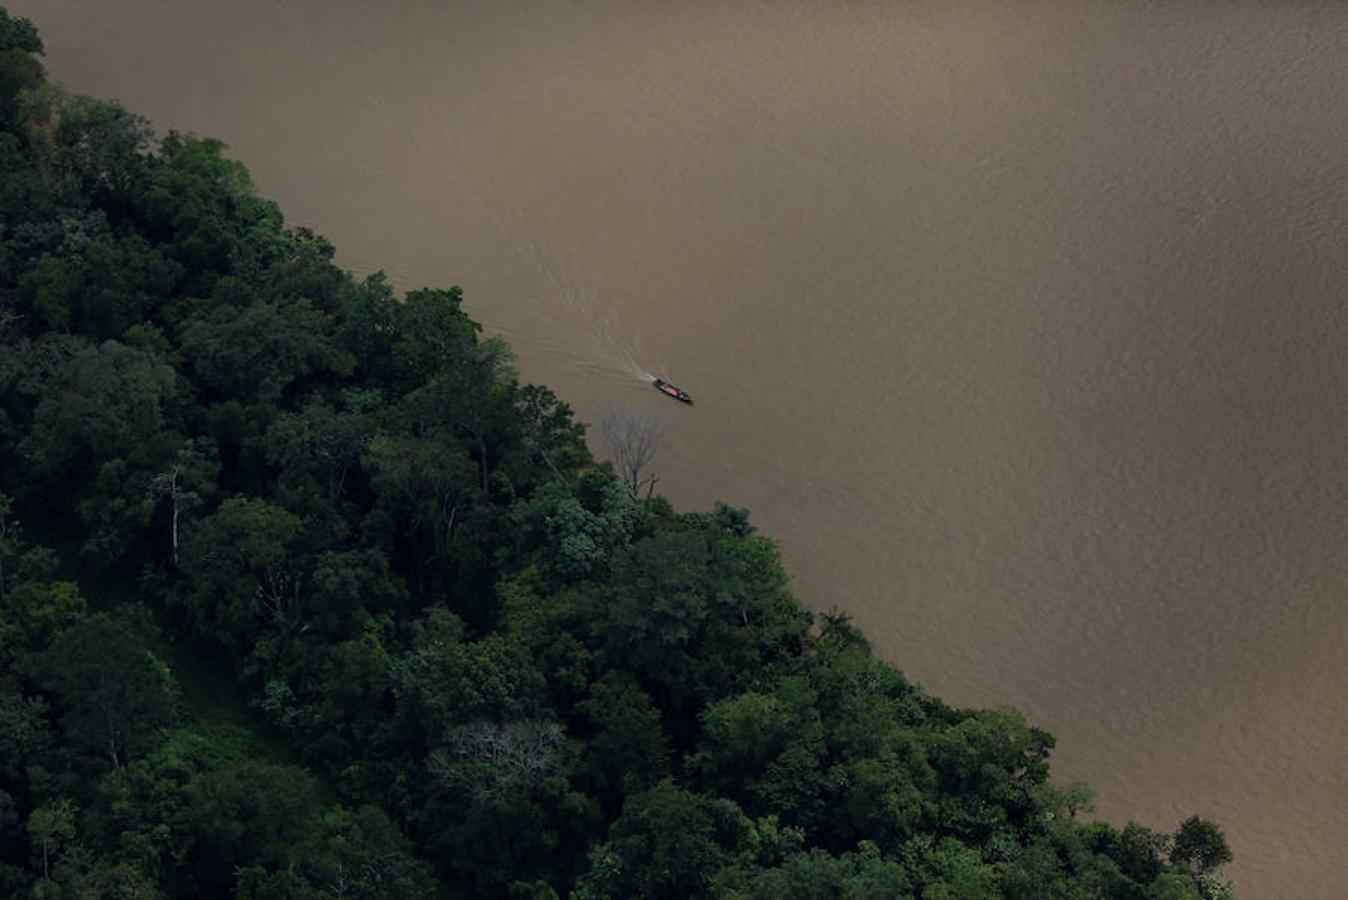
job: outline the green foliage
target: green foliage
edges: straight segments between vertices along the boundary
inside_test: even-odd
[[[479,719],[512,719],[528,717],[542,711],[544,685],[523,647],[501,636],[494,635],[476,642],[434,641],[414,650],[398,661],[393,670],[393,689],[402,715],[422,734],[438,737],[447,725],[467,723]]]
[[[475,468],[466,448],[424,437],[379,435],[370,440],[366,456],[372,487],[380,497],[382,510],[400,525],[395,537],[409,539],[416,550],[434,558],[446,556],[456,526],[465,514],[477,490]]]
[[[789,821],[815,824],[812,799],[822,792],[823,731],[813,704],[816,698],[807,685],[797,678],[784,680],[771,695],[750,691],[709,705],[701,716],[701,749],[688,760],[688,768],[715,791],[743,803],[752,814],[779,814]]]
[[[1146,895],[1149,900],[1202,900],[1202,896],[1192,878],[1176,873],[1165,873],[1158,876],[1150,886]]]
[[[545,386],[526,385],[520,392],[517,402],[521,423],[521,446],[531,461],[540,461],[545,464],[550,474],[560,478],[564,472],[574,471],[590,461],[590,456],[583,439],[584,426],[572,419],[572,410]]]
[[[882,857],[875,845],[863,843],[857,852],[836,857],[820,849],[794,853],[776,866],[748,871],[741,868],[725,869],[717,876],[712,895],[725,900],[774,900],[781,897],[834,898],[841,900],[912,900],[911,883],[903,866]]]
[[[147,231],[173,259],[187,266],[191,274],[185,286],[196,297],[210,294],[220,276],[232,274],[241,258],[252,262],[254,270],[267,260],[262,248],[278,255],[284,251],[286,242],[279,238],[280,216],[274,205],[252,195],[250,178],[243,164],[224,158],[220,141],[182,136],[172,131],[160,141],[156,164],[148,176],[141,203]]]
[[[42,878],[50,879],[52,857],[65,843],[75,839],[75,817],[77,810],[71,800],[62,798],[40,806],[29,816],[27,826],[30,838],[36,852],[40,853],[41,858]]]
[[[192,318],[183,329],[183,347],[201,384],[216,396],[274,404],[291,384],[315,372],[351,373],[352,360],[323,337],[327,319],[304,300],[279,305],[256,301],[241,311],[225,306],[211,308]]]
[[[190,586],[182,602],[194,632],[237,652],[248,646],[269,625],[285,626],[303,616],[303,571],[296,557],[296,544],[302,533],[302,524],[296,516],[262,499],[237,497],[224,501],[216,512],[190,525],[184,539],[181,566]]]
[[[611,671],[592,687],[589,697],[578,705],[578,710],[586,716],[595,732],[587,744],[584,768],[598,794],[611,802],[621,796],[651,787],[669,773],[670,754],[660,715],[650,698],[629,674]]]
[[[338,411],[321,402],[308,405],[299,412],[282,414],[272,424],[267,434],[268,459],[285,473],[288,480],[304,479],[321,489],[329,501],[337,501],[345,492],[348,475],[359,466],[362,453],[373,431],[373,423],[361,407],[377,404],[377,396],[366,398],[354,392],[350,402],[354,409]]]
[[[942,800],[942,817],[947,826],[966,837],[981,841],[1006,824],[1019,824],[1020,818],[1033,810],[1033,796],[1048,776],[1047,758],[1054,741],[1050,735],[1027,725],[1018,711],[1005,707],[971,713],[931,743],[930,758],[946,792]]]
[[[595,592],[588,611],[592,632],[613,663],[636,673],[643,683],[674,708],[687,707],[731,693],[759,676],[764,665],[799,652],[805,640],[806,616],[790,594],[773,546],[758,538],[737,538],[717,529],[687,531],[664,531],[624,548],[612,558],[609,582]]]
[[[47,326],[60,329],[68,329],[74,317],[74,309],[82,292],[83,286],[80,268],[73,262],[45,256],[19,279],[18,293],[25,306]]]
[[[519,383],[508,348],[465,315],[460,288],[414,290],[399,298],[381,273],[359,281],[333,264],[333,245],[308,229],[289,227],[218,141],[171,133],[155,143],[146,122],[112,102],[81,98],[45,82],[36,30],[0,10],[0,466],[0,895],[21,897],[452,898],[904,898],[908,900],[1230,898],[1212,872],[1231,857],[1221,830],[1195,816],[1172,835],[1077,821],[1090,792],[1048,780],[1052,738],[1009,709],[953,711],[878,657],[844,613],[811,616],[792,595],[775,548],[736,506],[680,515],[663,497],[639,498],[590,453],[570,409],[547,388]]]
[[[611,830],[608,843],[593,856],[589,870],[576,891],[581,898],[649,898],[657,900],[703,896],[713,876],[727,860],[726,850],[718,841],[717,812],[712,803],[677,787],[671,780],[665,780],[650,790],[630,795]]]
[[[167,258],[140,235],[131,235],[107,242],[90,240],[84,250],[80,275],[82,289],[72,306],[72,320],[76,329],[95,338],[127,338],[128,329],[152,319],[157,305],[172,294],[182,273],[182,267]]]
[[[85,613],[85,603],[74,582],[56,579],[58,559],[55,553],[45,548],[32,546],[23,538],[21,525],[14,516],[12,499],[0,493],[0,660],[22,665],[29,656],[49,646],[67,626],[79,620]]]
[[[8,51],[15,50],[25,53],[39,55],[43,53],[43,46],[36,28],[29,19],[12,17],[0,8],[0,50]]]
[[[42,123],[30,130],[40,163],[66,197],[96,202],[115,217],[126,213],[134,198],[143,190],[147,161],[145,151],[153,133],[147,121],[128,112],[117,102],[70,94],[52,85],[43,85],[30,90],[22,99],[20,117],[32,123]]]
[[[394,314],[397,339],[392,348],[393,361],[404,388],[422,386],[441,370],[470,359],[474,351],[476,335],[480,328],[461,311],[462,291],[456,287],[446,291],[429,289],[409,292]]]
[[[67,739],[91,752],[105,756],[115,769],[130,755],[154,744],[157,730],[170,722],[176,689],[168,668],[151,653],[145,634],[151,627],[144,615],[118,619],[106,614],[96,614],[66,629],[43,656],[39,680],[62,708],[61,724]]]
[[[209,771],[193,780],[185,789],[184,805],[176,823],[185,837],[188,866],[198,885],[208,886],[229,884],[238,867],[286,868],[299,862],[304,838],[318,828],[322,819],[316,783],[303,771],[272,765],[247,763],[236,767]]]
[[[165,416],[175,395],[174,370],[150,354],[111,340],[101,345],[81,347],[46,378],[40,388],[43,394],[33,413],[31,428],[19,446],[34,474],[46,478],[83,473],[85,479],[98,462],[119,459],[139,462],[153,453],[166,426]]]
[[[558,480],[545,484],[530,497],[513,504],[511,515],[524,557],[536,561],[559,580],[568,581],[577,580],[602,571],[614,551],[630,542],[643,518],[643,511],[631,490],[617,481],[607,469],[593,468],[583,472],[578,483]]]
[[[1170,853],[1171,864],[1184,866],[1198,874],[1206,874],[1232,860],[1232,855],[1224,835],[1215,824],[1196,815],[1183,822],[1173,838]]]
[[[1105,850],[1115,860],[1123,874],[1140,884],[1149,885],[1164,871],[1162,856],[1168,845],[1167,837],[1135,823],[1130,823],[1116,836],[1112,836]]]

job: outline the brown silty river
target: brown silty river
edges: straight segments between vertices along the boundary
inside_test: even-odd
[[[667,414],[658,487],[680,505],[743,504],[780,544],[800,596],[813,607],[850,610],[889,660],[955,705],[1015,705],[1058,736],[1056,776],[1087,779],[1099,792],[1099,815],[1169,829],[1194,812],[1224,825],[1239,861],[1227,870],[1245,900],[1348,897],[1348,324],[1348,4],[1265,0],[725,3],[400,0],[4,0],[43,29],[52,74],[80,91],[118,98],[159,125],[221,137],[294,221],[327,233],[355,272],[385,268],[400,288],[462,283],[473,315],[514,342],[523,376],[556,387],[589,421],[620,405]],[[693,409],[667,402],[640,380],[641,371],[666,375],[698,396]]]

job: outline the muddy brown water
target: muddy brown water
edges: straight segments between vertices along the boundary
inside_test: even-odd
[[[556,387],[587,419],[623,404],[668,412],[659,489],[690,508],[722,498],[747,507],[780,544],[803,600],[853,611],[888,659],[956,705],[1014,704],[1059,737],[1055,772],[1096,786],[1101,815],[1169,828],[1194,811],[1223,824],[1239,858],[1228,871],[1245,899],[1348,897],[1348,604],[1348,459],[1348,4],[1264,0],[937,2],[457,2],[453,0],[4,0],[43,28],[51,71],[78,91],[119,98],[160,125],[222,137],[290,216],[334,238],[343,264],[361,273],[384,267],[400,287],[462,283],[473,314],[514,341],[524,375]],[[641,370],[665,374],[698,396],[694,409],[667,402],[639,380]]]

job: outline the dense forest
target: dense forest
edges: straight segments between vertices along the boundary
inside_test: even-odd
[[[0,896],[42,898],[823,898],[1180,900],[1231,896],[1213,872],[1231,857],[1220,829],[1195,816],[1170,833],[1087,820],[1089,791],[1048,779],[1052,738],[1011,709],[955,710],[876,657],[845,615],[809,613],[792,594],[774,547],[736,507],[680,514],[659,496],[643,498],[586,448],[583,426],[549,389],[519,382],[504,342],[480,335],[456,288],[395,292],[379,274],[360,281],[334,266],[332,245],[305,228],[289,228],[217,141],[152,130],[116,103],[72,95],[46,79],[35,27],[0,11]]]

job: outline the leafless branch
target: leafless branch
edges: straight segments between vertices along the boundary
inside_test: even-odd
[[[433,775],[466,788],[478,802],[490,802],[516,784],[532,784],[553,768],[557,750],[564,741],[564,730],[556,723],[537,720],[522,720],[502,724],[485,721],[450,727],[445,733],[445,745],[432,752],[428,760],[428,768]]]
[[[653,489],[657,477],[647,472],[655,457],[664,434],[666,419],[663,415],[651,412],[628,409],[619,409],[608,412],[599,419],[597,430],[618,476],[637,494],[645,487]]]

